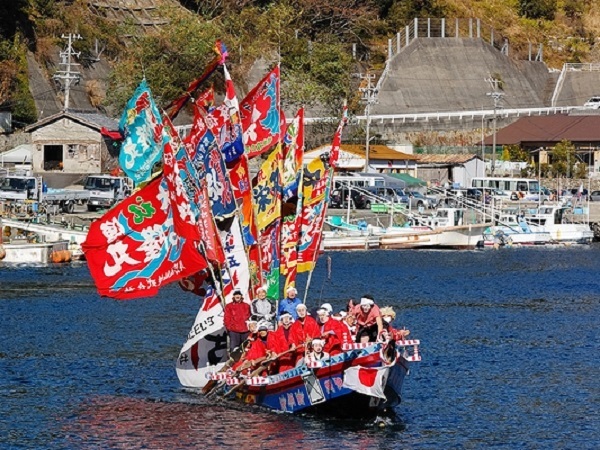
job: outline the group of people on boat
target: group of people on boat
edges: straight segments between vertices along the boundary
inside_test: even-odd
[[[359,343],[382,342],[405,339],[410,332],[393,328],[392,323],[397,315],[391,306],[380,308],[375,304],[373,296],[366,294],[356,303],[351,299],[345,310],[334,314],[331,304],[325,303],[310,313],[306,305],[297,297],[297,291],[293,286],[286,290],[286,297],[280,301],[276,308],[266,296],[266,290],[262,288],[257,289],[257,298],[250,304],[243,301],[243,293],[238,290],[233,293],[233,301],[226,305],[224,311],[224,324],[229,336],[229,354],[237,360],[231,368],[238,372],[269,374],[279,373],[309,362],[323,361],[342,352],[344,344]]]

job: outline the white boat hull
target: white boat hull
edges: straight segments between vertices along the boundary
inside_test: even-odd
[[[3,262],[23,264],[45,264],[53,262],[53,253],[60,251],[68,251],[69,241],[59,241],[61,242],[43,243],[29,243],[25,242],[21,243],[6,243],[2,244],[5,254]]]

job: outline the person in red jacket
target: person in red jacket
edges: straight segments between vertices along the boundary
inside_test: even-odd
[[[318,322],[321,339],[325,340],[323,351],[333,356],[334,355],[341,353],[342,349],[341,347],[343,330],[341,328],[341,324],[337,321],[330,318],[329,311],[324,308],[320,308],[316,311],[320,322]]]
[[[365,294],[361,299],[360,304],[355,306],[352,311],[356,318],[357,332],[356,342],[363,343],[372,342],[376,342],[378,337],[383,329],[383,323],[380,311],[377,305],[375,304],[372,296]]]
[[[280,316],[281,320],[281,324],[275,332],[271,333],[273,337],[275,350],[278,355],[284,353],[283,355],[278,357],[277,362],[277,367],[279,373],[290,369],[295,366],[295,357],[294,352],[288,350],[294,350],[296,347],[292,340],[291,328],[293,324],[293,319],[291,313],[285,312]]]
[[[233,292],[233,301],[225,306],[224,311],[224,325],[229,335],[229,352],[231,353],[245,341],[249,333],[248,327],[246,322],[250,317],[250,305],[244,302],[243,301],[243,294],[239,289]]]
[[[295,307],[298,314],[298,318],[292,325],[290,329],[291,341],[297,346],[304,344],[320,335],[320,331],[316,321],[307,314],[307,307],[303,303]]]

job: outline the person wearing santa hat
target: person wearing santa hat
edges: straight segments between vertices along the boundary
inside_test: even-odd
[[[272,333],[274,350],[277,354],[282,354],[277,361],[277,370],[279,373],[292,368],[295,366],[296,357],[294,351],[296,347],[292,340],[291,328],[294,321],[290,313],[285,312],[281,315],[280,326]]]
[[[266,295],[267,293],[266,288],[262,286],[256,289],[257,297],[251,304],[251,309],[252,319],[256,320],[259,322],[265,320],[269,322],[274,319],[274,305],[267,299]]]
[[[310,317],[307,313],[307,306],[301,303],[296,308],[298,318],[295,320],[290,329],[291,340],[297,347],[308,342],[312,339],[317,337],[321,334],[317,323],[314,318]]]
[[[330,314],[328,310],[324,308],[319,308],[317,311],[319,322],[318,322],[320,334],[320,338],[324,339],[325,343],[324,346],[324,351],[332,355],[335,355],[341,353],[342,335],[343,337],[344,331],[341,327],[341,323],[330,318]]]
[[[288,287],[286,291],[286,297],[279,302],[277,314],[278,319],[280,319],[283,313],[289,313],[295,321],[298,318],[296,310],[297,306],[303,302],[297,297],[297,291],[295,287]]]
[[[359,304],[354,307],[352,312],[356,318],[357,331],[356,342],[362,343],[371,342],[376,342],[378,337],[383,329],[383,323],[379,307],[374,302],[373,296],[365,294],[361,299]]]

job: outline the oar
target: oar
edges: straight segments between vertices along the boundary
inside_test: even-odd
[[[252,372],[247,378],[251,378],[256,376],[260,374],[264,369],[264,367],[280,358],[283,355],[291,353],[304,346],[306,344],[302,344],[297,347],[287,350],[279,354],[274,357],[267,359],[266,357],[259,363],[259,367]],[[245,382],[245,380],[243,380],[235,386],[229,391],[222,396],[224,397],[230,395],[240,389]]]
[[[207,382],[207,383],[202,389],[201,391],[203,394],[208,396],[211,393],[218,387],[219,383],[217,380],[212,380],[212,379]],[[234,359],[233,358],[229,358],[227,362],[225,364],[217,373],[221,373],[226,371],[230,368],[234,361]]]

